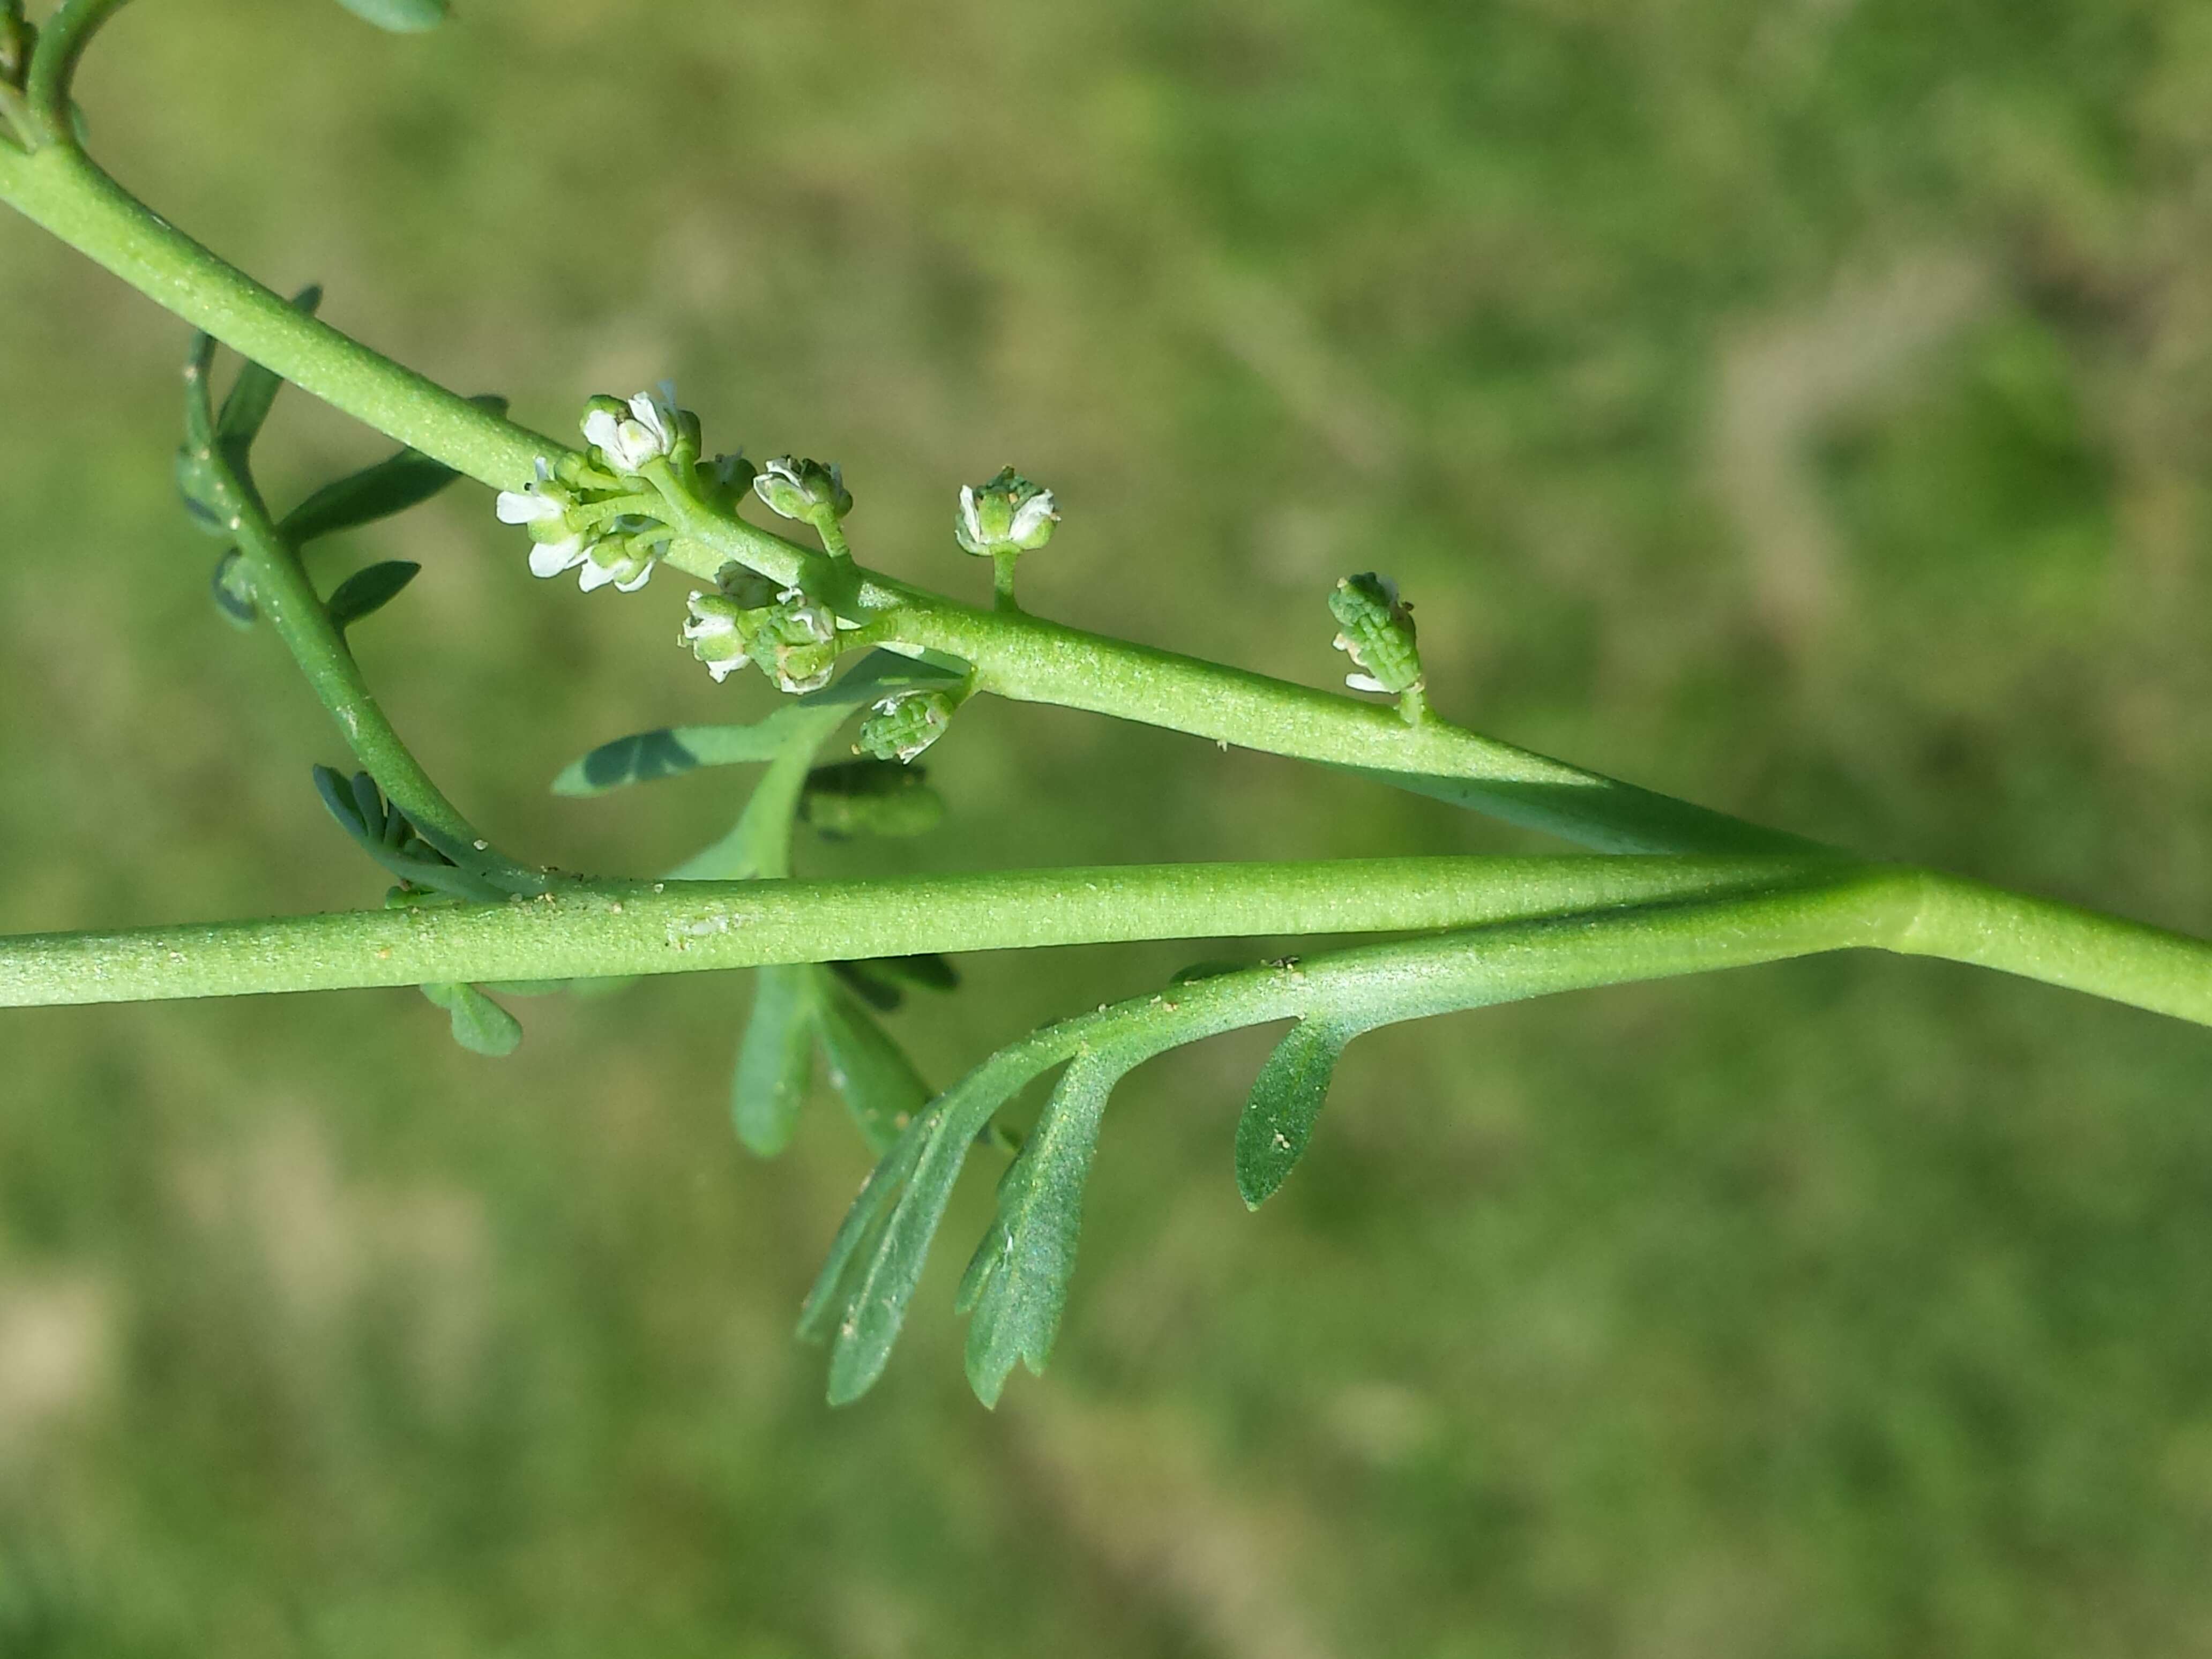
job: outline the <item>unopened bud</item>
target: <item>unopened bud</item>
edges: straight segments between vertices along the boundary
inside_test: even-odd
[[[1023,477],[1008,466],[986,484],[962,487],[955,527],[956,538],[965,551],[978,556],[1003,556],[1036,550],[1048,543],[1059,518],[1052,492]]]
[[[753,660],[786,694],[802,695],[818,690],[828,684],[841,651],[834,612],[811,600],[797,587],[779,592],[776,604],[763,614],[747,646]]]
[[[1395,581],[1373,573],[1365,573],[1340,579],[1328,603],[1341,629],[1333,642],[1335,648],[1346,651],[1360,672],[1346,676],[1346,684],[1351,689],[1400,695],[1421,690],[1424,682],[1411,606],[1401,600]]]
[[[939,690],[902,691],[877,702],[857,733],[856,751],[878,760],[909,763],[928,749],[948,728],[957,704],[949,694]]]
[[[840,465],[787,456],[768,460],[751,483],[754,492],[763,503],[782,517],[813,524],[825,513],[834,520],[842,519],[852,509],[853,499],[843,485]]]

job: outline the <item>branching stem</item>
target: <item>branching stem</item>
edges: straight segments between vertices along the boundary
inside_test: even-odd
[[[0,1005],[107,1000],[445,981],[573,977],[1123,939],[1451,927],[1498,919],[1741,891],[1723,872],[1766,864],[1763,882],[1816,884],[1821,915],[1848,920],[1849,939],[1812,929],[1805,950],[1864,944],[1976,963],[2212,1024],[2212,946],[2153,928],[1925,872],[1855,865],[1832,849],[1533,754],[1411,708],[1401,711],[1065,627],[1011,609],[980,610],[872,574],[729,515],[671,502],[668,563],[712,581],[732,562],[820,596],[886,644],[945,652],[973,664],[976,689],[1115,716],[1361,773],[1616,854],[1731,854],[1728,859],[1382,860],[1332,866],[1228,866],[1064,872],[859,884],[748,883],[731,893],[705,886],[583,888],[520,902],[0,940]],[[217,339],[359,419],[490,486],[519,490],[567,447],[489,413],[299,311],[159,218],[65,141],[26,153],[0,144],[0,198]],[[346,651],[318,636],[312,589],[280,631],[309,644],[301,661],[402,806],[440,823],[463,824],[384,726]],[[65,108],[68,77],[84,39],[122,0],[65,0],[33,73],[33,112]],[[1580,884],[1653,881],[1658,888],[1567,898]],[[1512,893],[1548,895],[1532,912]],[[1666,910],[1670,929],[1694,912]]]

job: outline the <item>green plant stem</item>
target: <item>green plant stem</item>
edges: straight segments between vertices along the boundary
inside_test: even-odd
[[[1817,860],[1566,857],[1553,858],[1411,858],[1306,863],[1105,866],[846,882],[761,880],[601,884],[504,904],[437,905],[276,919],[0,939],[0,1006],[149,1000],[458,981],[542,980],[703,970],[896,955],[1131,940],[1423,930],[1767,887],[1834,874],[1841,866]]]
[[[397,439],[495,488],[520,489],[532,480],[537,456],[559,457],[565,447],[490,413],[295,309],[285,298],[249,278],[153,213],[73,147],[55,144],[28,155],[0,154],[0,198],[177,315],[291,382]]]
[[[981,611],[829,559],[732,516],[698,512],[681,518],[669,562],[712,580],[732,559],[781,582],[824,581],[838,606],[867,617],[886,641],[948,652],[975,665],[977,686],[1008,697],[1077,708],[1352,770],[1480,809],[1611,853],[1765,853],[1819,858],[1817,845],[1554,761],[1431,718],[1410,726],[1391,709],[1051,623],[1023,613]],[[566,447],[491,414],[301,313],[160,219],[67,143],[23,154],[0,146],[0,198],[163,305],[286,379],[419,450],[498,489],[522,489],[539,457],[563,458]],[[2200,1020],[2212,995],[2212,947],[2155,929],[1928,875],[1914,927],[1895,947],[1972,961]],[[130,995],[189,995],[453,978],[522,978],[655,970],[636,959],[626,967],[578,934],[560,939],[571,969],[538,962],[483,970],[434,963],[382,972],[383,919],[307,918],[223,934],[212,982],[154,971]],[[16,1000],[73,1000],[40,963],[67,959],[72,972],[108,972],[103,953],[145,951],[151,934],[8,941],[1,983]],[[678,965],[728,965],[940,948],[972,948],[908,932],[894,912],[862,949],[785,946],[799,954]],[[1162,935],[1169,919],[1131,912],[1107,938]],[[426,912],[425,932],[478,937],[458,912]],[[1075,942],[1045,925],[995,944]],[[88,987],[92,1000],[119,994],[120,969]],[[1292,931],[1287,918],[1252,922],[1258,931]],[[270,953],[258,971],[242,961],[258,948]],[[644,954],[665,967],[666,941]]]
[[[535,894],[548,887],[548,878],[495,852],[422,768],[382,709],[343,636],[307,578],[297,556],[270,520],[257,498],[234,494],[231,526],[251,576],[256,601],[319,702],[337,722],[358,763],[423,836],[459,866],[491,878],[501,888]]]
[[[128,0],[64,0],[41,29],[25,85],[26,99],[43,144],[66,148],[71,145],[70,91],[76,69],[94,35]]]
[[[789,542],[733,516],[671,507],[678,536],[668,562],[710,581],[732,560],[781,582],[817,587],[880,624],[887,639],[959,655],[976,665],[978,687],[1013,699],[1073,707],[1273,753],[1363,770],[1434,793],[1600,850],[1626,852],[1807,851],[1814,844],[1585,771],[1431,719],[1411,726],[1394,709],[1170,653],[1115,641],[1018,612],[980,610],[880,577]],[[0,198],[185,319],[298,386],[429,455],[498,489],[522,489],[540,455],[558,461],[566,447],[476,406],[301,313],[161,220],[75,150],[58,146],[29,155],[0,155]]]
[[[1136,940],[1444,929],[1637,906],[1691,906],[1770,890],[1785,908],[1790,891],[1828,891],[1845,883],[1857,904],[1851,938],[1806,949],[1871,946],[1979,965],[2212,1025],[2212,944],[2124,920],[1918,870],[1819,861],[1565,857],[1546,859],[1403,859],[1301,864],[1113,866],[857,882],[664,883],[593,886],[511,902],[0,939],[0,1006],[100,1003],[459,981],[546,980],[705,970],[881,956]],[[1711,966],[1729,961],[1729,937],[1716,926],[1708,951]]]

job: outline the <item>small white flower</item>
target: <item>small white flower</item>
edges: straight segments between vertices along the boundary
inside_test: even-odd
[[[628,400],[628,415],[621,416],[606,407],[594,407],[585,415],[581,427],[586,440],[598,447],[619,473],[635,474],[649,461],[668,454],[676,441],[678,418],[672,383],[664,382],[658,391],[641,392]]]

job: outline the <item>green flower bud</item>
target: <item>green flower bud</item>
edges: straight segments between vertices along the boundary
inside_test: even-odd
[[[1029,481],[1008,466],[986,484],[961,488],[955,527],[956,538],[966,552],[979,556],[1012,555],[1040,549],[1048,542],[1059,517],[1052,492]]]
[[[840,465],[787,456],[769,460],[752,481],[753,490],[762,501],[782,517],[814,524],[825,513],[834,520],[842,520],[852,508],[853,498],[843,486]]]
[[[747,573],[733,585],[726,584],[714,592],[693,592],[689,598],[690,615],[680,636],[719,684],[731,672],[750,661],[750,644],[778,601],[775,589],[766,580]]]
[[[834,612],[812,601],[796,587],[778,593],[776,603],[762,616],[747,644],[751,658],[786,694],[802,695],[820,690],[828,684],[841,651]]]
[[[1346,685],[1355,690],[1401,695],[1422,690],[1424,683],[1411,607],[1401,599],[1395,582],[1372,572],[1340,579],[1328,604],[1341,629],[1334,641],[1334,648],[1346,651],[1360,672],[1346,676]]]
[[[948,727],[958,703],[942,690],[902,691],[877,702],[859,731],[855,751],[878,760],[909,763],[933,744]]]

